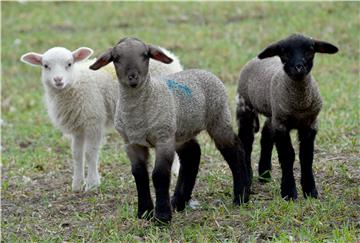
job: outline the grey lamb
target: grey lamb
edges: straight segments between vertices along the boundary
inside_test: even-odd
[[[317,118],[322,106],[322,100],[315,80],[311,73],[315,53],[336,53],[338,48],[328,43],[296,34],[271,45],[264,50],[255,58],[245,65],[241,72],[238,89],[237,119],[239,128],[239,137],[244,144],[247,167],[251,169],[251,154],[254,135],[259,129],[258,113],[265,115],[267,119],[264,124],[261,140],[261,153],[258,167],[261,182],[270,180],[271,156],[274,143],[277,149],[278,155],[282,170],[281,194],[286,200],[298,198],[293,173],[293,166],[295,155],[289,132],[293,129],[297,129],[300,143],[300,150],[299,155],[301,167],[301,183],[303,191],[305,197],[309,196],[317,198],[318,194],[315,184],[312,168],[314,148],[314,142],[317,131]]]
[[[127,143],[127,153],[132,165],[132,172],[135,178],[138,192],[138,217],[151,217],[154,206],[150,195],[149,178],[147,169],[148,149],[155,146],[156,159],[152,177],[156,195],[155,218],[162,222],[171,222],[171,205],[178,211],[183,210],[186,203],[190,200],[200,161],[200,147],[195,138],[202,130],[206,130],[213,139],[216,145],[229,165],[233,175],[234,195],[234,203],[248,202],[250,183],[244,158],[244,153],[240,142],[233,130],[231,124],[231,116],[227,102],[227,95],[223,83],[215,76],[207,71],[199,70],[188,70],[165,76],[159,77],[149,76],[148,67],[150,58],[169,64],[172,60],[159,49],[134,38],[124,38],[114,47],[105,52],[90,68],[96,70],[110,62],[114,63],[119,82],[119,101],[116,108],[115,127]],[[170,174],[171,164],[176,150],[180,159],[180,171],[175,191],[171,201],[169,196]]]

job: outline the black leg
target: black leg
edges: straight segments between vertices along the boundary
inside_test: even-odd
[[[252,179],[253,175],[253,173],[251,163],[251,157],[252,149],[254,138],[254,133],[258,131],[258,117],[256,113],[250,108],[244,104],[243,103],[239,104],[238,103],[237,112],[238,134],[238,136],[240,139],[244,147],[245,155],[245,159],[250,179]]]
[[[156,157],[155,166],[152,174],[152,178],[155,189],[156,197],[155,214],[155,218],[159,221],[163,223],[169,223],[172,217],[171,213],[171,209],[169,192],[171,172],[171,168],[174,157],[175,152],[173,143],[162,143],[156,145]]]
[[[227,144],[219,143],[215,140],[215,144],[228,164],[231,170],[233,177],[233,188],[234,198],[233,202],[237,205],[248,202],[249,198],[251,184],[250,175],[249,177],[247,166],[245,162],[245,155],[243,146],[241,142],[237,136],[234,133],[231,143]]]
[[[305,198],[308,197],[318,198],[318,193],[316,187],[312,168],[314,151],[314,143],[317,131],[314,129],[309,128],[307,129],[299,129],[298,132],[299,142],[300,140],[299,156],[301,167],[301,182],[303,193]]]
[[[267,118],[267,119],[264,124],[262,131],[261,138],[261,150],[259,164],[258,170],[259,174],[259,181],[262,182],[266,182],[270,181],[271,177],[271,159],[273,147],[274,144],[272,131],[271,126],[271,118]]]
[[[281,190],[281,196],[287,200],[295,199],[297,198],[297,194],[294,176],[293,173],[293,166],[295,158],[295,153],[291,143],[291,138],[288,130],[284,129],[279,130],[274,130],[274,138],[282,171]]]
[[[138,212],[137,214],[138,218],[144,218],[148,219],[152,217],[154,206],[150,195],[149,178],[147,167],[147,161],[149,156],[148,149],[144,147],[133,145],[128,145],[126,149],[128,156],[131,161],[132,165],[132,173],[135,179],[138,195]]]
[[[233,203],[239,205],[240,203],[244,203],[248,202],[249,198],[251,184],[250,173],[249,174],[250,169],[247,165],[245,158],[245,151],[244,146],[240,139],[234,132],[232,128],[231,119],[229,108],[225,105],[217,114],[212,116],[212,120],[207,124],[207,130],[210,136],[214,141],[217,148],[221,153],[224,158],[228,164],[231,170],[233,178],[233,190],[234,196]]]
[[[184,144],[176,151],[179,156],[180,161],[181,165],[179,175],[176,186],[174,194],[171,201],[173,208],[178,211],[182,211],[185,207],[185,203],[188,202],[191,198],[192,191],[195,184],[196,178],[198,171],[200,162],[201,152],[200,146],[196,140],[192,139]]]

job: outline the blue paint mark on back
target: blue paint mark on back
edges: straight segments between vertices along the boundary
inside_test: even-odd
[[[189,97],[193,96],[192,95],[192,91],[187,85],[179,83],[174,80],[169,79],[167,80],[166,81],[167,85],[169,89],[170,90],[174,92],[175,91],[176,93],[176,91],[180,92],[185,95]]]

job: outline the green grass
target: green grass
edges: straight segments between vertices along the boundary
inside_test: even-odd
[[[284,2],[228,3],[203,2],[195,3],[118,3],[111,2],[91,3],[16,3],[2,2],[2,33],[1,53],[2,73],[1,106],[3,123],[1,127],[2,165],[1,189],[2,211],[1,228],[3,241],[132,241],[198,241],[265,241],[352,242],[360,240],[359,145],[359,54],[360,4],[355,2],[289,3]],[[202,148],[202,158],[200,171],[193,196],[200,202],[200,209],[187,208],[184,213],[174,213],[172,225],[161,228],[150,222],[136,219],[136,194],[135,183],[130,172],[130,165],[123,149],[123,142],[113,129],[109,133],[101,155],[101,165],[102,185],[97,192],[75,194],[71,192],[71,155],[68,141],[50,123],[42,100],[43,90],[40,80],[40,69],[36,69],[19,62],[20,56],[29,51],[42,52],[55,45],[64,46],[70,49],[86,46],[94,48],[96,56],[124,36],[135,36],[147,42],[160,45],[173,50],[180,58],[186,68],[201,68],[211,70],[225,82],[229,95],[229,101],[234,115],[236,83],[241,67],[268,44],[295,32],[300,32],[338,45],[341,51],[335,55],[317,55],[313,71],[325,103],[319,119],[319,131],[317,139],[314,167],[320,200],[304,200],[301,195],[296,202],[285,202],[279,195],[280,172],[275,151],[273,161],[273,180],[266,185],[259,184],[255,177],[250,204],[235,208],[231,203],[231,178],[229,170],[207,135],[202,133],[199,137]],[[253,167],[256,172],[259,153],[259,133],[254,144]],[[295,175],[299,183],[299,166],[296,160]]]

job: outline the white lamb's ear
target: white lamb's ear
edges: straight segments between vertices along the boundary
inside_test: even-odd
[[[81,61],[86,59],[92,55],[93,54],[93,50],[89,48],[85,47],[81,47],[72,52],[73,57],[75,62]]]
[[[25,63],[33,66],[37,66],[42,65],[42,55],[37,53],[31,52],[22,55],[20,60]]]

